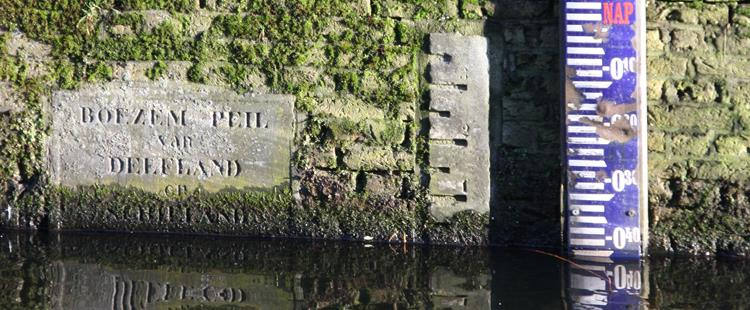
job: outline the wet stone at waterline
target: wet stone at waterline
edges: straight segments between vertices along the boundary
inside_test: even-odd
[[[162,82],[114,82],[104,85],[90,85],[75,91],[61,91],[54,94],[51,106],[52,126],[49,148],[50,167],[53,182],[65,186],[100,184],[116,184],[135,187],[154,192],[168,192],[198,188],[213,192],[229,189],[261,189],[287,184],[289,180],[291,144],[293,133],[293,96],[248,94],[242,95],[217,87],[185,83],[160,81]]]

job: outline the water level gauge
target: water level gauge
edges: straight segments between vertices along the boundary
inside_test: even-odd
[[[645,0],[589,1],[588,0],[564,1],[562,8],[563,32],[564,91],[562,107],[564,119],[563,164],[565,171],[563,186],[565,190],[563,211],[565,215],[567,243],[570,253],[576,256],[611,257],[638,257],[643,255],[646,246],[647,228],[646,91],[645,56]]]

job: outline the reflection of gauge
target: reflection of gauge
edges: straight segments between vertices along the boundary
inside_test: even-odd
[[[641,262],[637,260],[619,261],[615,262],[608,259],[592,259],[588,260],[576,259],[568,266],[566,292],[567,302],[571,309],[639,309],[646,304],[645,299],[647,295],[647,285]]]

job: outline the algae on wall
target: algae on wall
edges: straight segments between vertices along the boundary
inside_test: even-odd
[[[140,0],[41,1],[4,0],[0,2],[0,28],[4,29],[0,76],[23,108],[2,113],[8,125],[0,126],[2,161],[3,199],[17,210],[6,215],[11,227],[26,228],[228,233],[362,239],[368,237],[414,241],[429,240],[430,227],[447,225],[428,222],[420,169],[419,111],[423,92],[422,44],[427,33],[437,31],[481,32],[474,20],[482,18],[484,1],[390,1],[371,4],[367,1],[162,1]],[[299,122],[293,165],[292,190],[277,189],[270,192],[167,195],[156,195],[117,186],[94,186],[71,189],[52,186],[46,178],[44,141],[49,129],[43,110],[54,89],[75,89],[86,83],[101,83],[121,79],[138,80],[172,79],[229,87],[240,93],[254,91],[295,95]],[[472,233],[471,243],[486,243],[486,233]],[[462,240],[448,235],[433,240]]]
[[[747,256],[750,252],[750,205],[748,201],[748,149],[750,145],[746,116],[750,102],[747,80],[750,75],[748,63],[748,48],[750,44],[750,17],[747,13],[748,4],[732,1],[712,3],[699,2],[655,2],[649,11],[648,43],[649,107],[649,144],[651,243],[652,252],[672,252],[697,255],[715,254]]]

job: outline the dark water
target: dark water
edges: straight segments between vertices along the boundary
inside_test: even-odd
[[[741,260],[654,258],[644,262],[567,261],[545,254],[521,250],[413,246],[294,240],[266,240],[235,238],[120,235],[35,235],[4,233],[0,237],[0,308],[5,309],[391,309],[641,309],[649,308],[710,309],[745,309],[750,306],[750,262]]]

